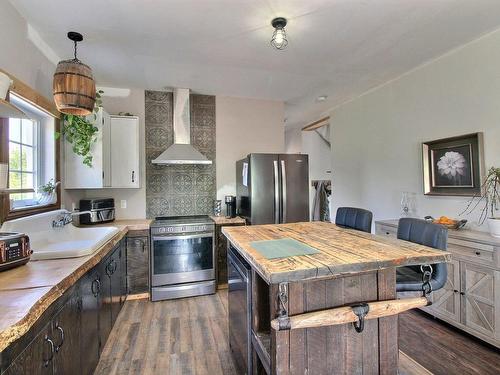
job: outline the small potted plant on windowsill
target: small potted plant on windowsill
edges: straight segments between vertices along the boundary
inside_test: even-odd
[[[479,223],[480,225],[487,221],[488,223],[490,234],[495,237],[500,237],[500,217],[498,213],[500,206],[500,168],[491,167],[488,172],[484,180],[482,187],[482,193],[473,197],[468,203],[466,208],[463,213],[471,214],[474,210],[479,209],[480,211]]]
[[[39,205],[47,205],[52,204],[57,202],[57,196],[56,191],[57,187],[60,183],[59,181],[54,183],[54,179],[50,179],[48,183],[45,184],[40,186],[39,190],[39,194],[38,201]]]

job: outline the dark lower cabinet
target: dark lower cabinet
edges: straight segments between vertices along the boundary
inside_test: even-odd
[[[127,264],[128,260],[127,259],[127,240],[123,239],[120,243],[120,253],[119,251],[120,265],[121,269],[119,274],[120,276],[120,285],[121,291],[120,300],[120,304],[122,307],[126,300],[128,292],[127,279]]]
[[[127,277],[128,293],[131,294],[145,293],[149,291],[149,239],[147,231],[137,231],[128,233],[126,245],[127,257],[126,255],[127,263]]]
[[[98,362],[100,355],[123,303],[126,298],[126,259],[121,259],[126,256],[125,247],[125,241],[121,241],[104,259],[84,276],[56,302],[55,313],[40,318],[42,329],[38,328],[33,339],[24,346],[15,348],[17,354],[10,356],[15,358],[1,375],[58,375],[73,374],[92,375]],[[5,363],[1,363],[1,368],[6,368]]]
[[[33,340],[16,359],[7,370],[4,374],[15,375],[27,374],[32,375],[69,374],[79,374],[81,366],[80,347],[81,349],[80,323],[80,297],[77,291],[69,299],[44,328],[37,334]]]
[[[99,299],[99,275],[96,269],[85,275],[80,281],[81,305],[80,325],[81,361],[82,375],[92,375],[99,359],[99,308],[100,304]]]
[[[50,337],[51,325],[49,322],[37,335],[33,340],[7,370],[4,374],[13,375],[27,374],[32,375],[49,375],[54,373],[53,370],[54,344]]]
[[[80,321],[81,307],[81,300],[78,289],[68,301],[52,321],[51,336],[53,342],[54,348],[53,364],[54,374],[76,374],[80,373],[80,368],[81,338],[80,334],[81,326],[77,323]]]
[[[121,264],[121,246],[112,253],[110,259],[108,268],[109,272],[108,275],[110,279],[110,287],[111,309],[111,321],[113,325],[115,322],[122,305],[122,280],[121,275],[122,271]]]
[[[234,223],[216,224],[215,229],[215,245],[217,260],[216,273],[217,285],[224,285],[228,283],[227,262],[227,240],[225,236],[222,232],[222,228],[226,226],[240,226],[246,224],[243,222],[236,222]]]
[[[111,294],[111,281],[109,267],[110,267],[109,262],[110,260],[108,256],[98,267],[99,277],[99,347],[99,353],[101,353],[107,340],[112,328],[112,318],[111,311],[112,307]]]

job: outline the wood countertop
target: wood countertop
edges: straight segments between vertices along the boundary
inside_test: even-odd
[[[366,272],[387,268],[428,263],[449,262],[452,254],[405,241],[379,236],[359,231],[339,227],[332,223],[316,222],[287,224],[223,227],[222,231],[231,243],[264,280],[270,284],[282,282],[288,282]],[[305,243],[321,252],[317,254],[287,257],[288,258],[267,259],[249,244],[254,241],[278,239],[289,238]]]
[[[229,225],[242,224],[246,224],[246,223],[245,219],[241,218],[242,217],[237,216],[234,218],[228,218],[225,216],[209,216],[216,225]]]
[[[107,225],[119,227],[119,232],[105,244],[91,255],[77,258],[31,261],[25,265],[9,270],[0,273],[0,352],[27,332],[51,304],[59,298],[87,272],[100,262],[122,238],[126,235],[129,230],[142,230],[149,229],[150,220],[118,220]]]
[[[487,232],[475,230],[468,229],[467,227],[456,230],[454,229],[448,229],[448,237],[467,241],[473,241],[500,248],[500,238],[493,237]],[[385,225],[396,228],[398,227],[398,222],[397,218],[392,220],[384,220],[376,221],[375,224]]]
[[[134,231],[149,230],[151,224],[153,220],[151,219],[126,219],[122,220],[116,220],[112,222],[94,225],[79,225],[79,227],[86,228],[84,227],[107,226],[113,226],[119,228],[126,227],[128,231]]]

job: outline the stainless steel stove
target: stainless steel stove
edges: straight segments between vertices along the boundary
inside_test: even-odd
[[[152,301],[178,298],[215,293],[216,289],[215,275],[214,224],[208,216],[174,216],[170,217],[159,217],[151,224],[151,252],[150,256],[151,284],[151,297]]]

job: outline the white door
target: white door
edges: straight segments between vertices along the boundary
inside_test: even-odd
[[[111,116],[111,135],[110,133],[111,145],[110,151],[111,157],[111,187],[116,188],[140,188],[139,155],[139,121],[137,117],[127,116]]]

